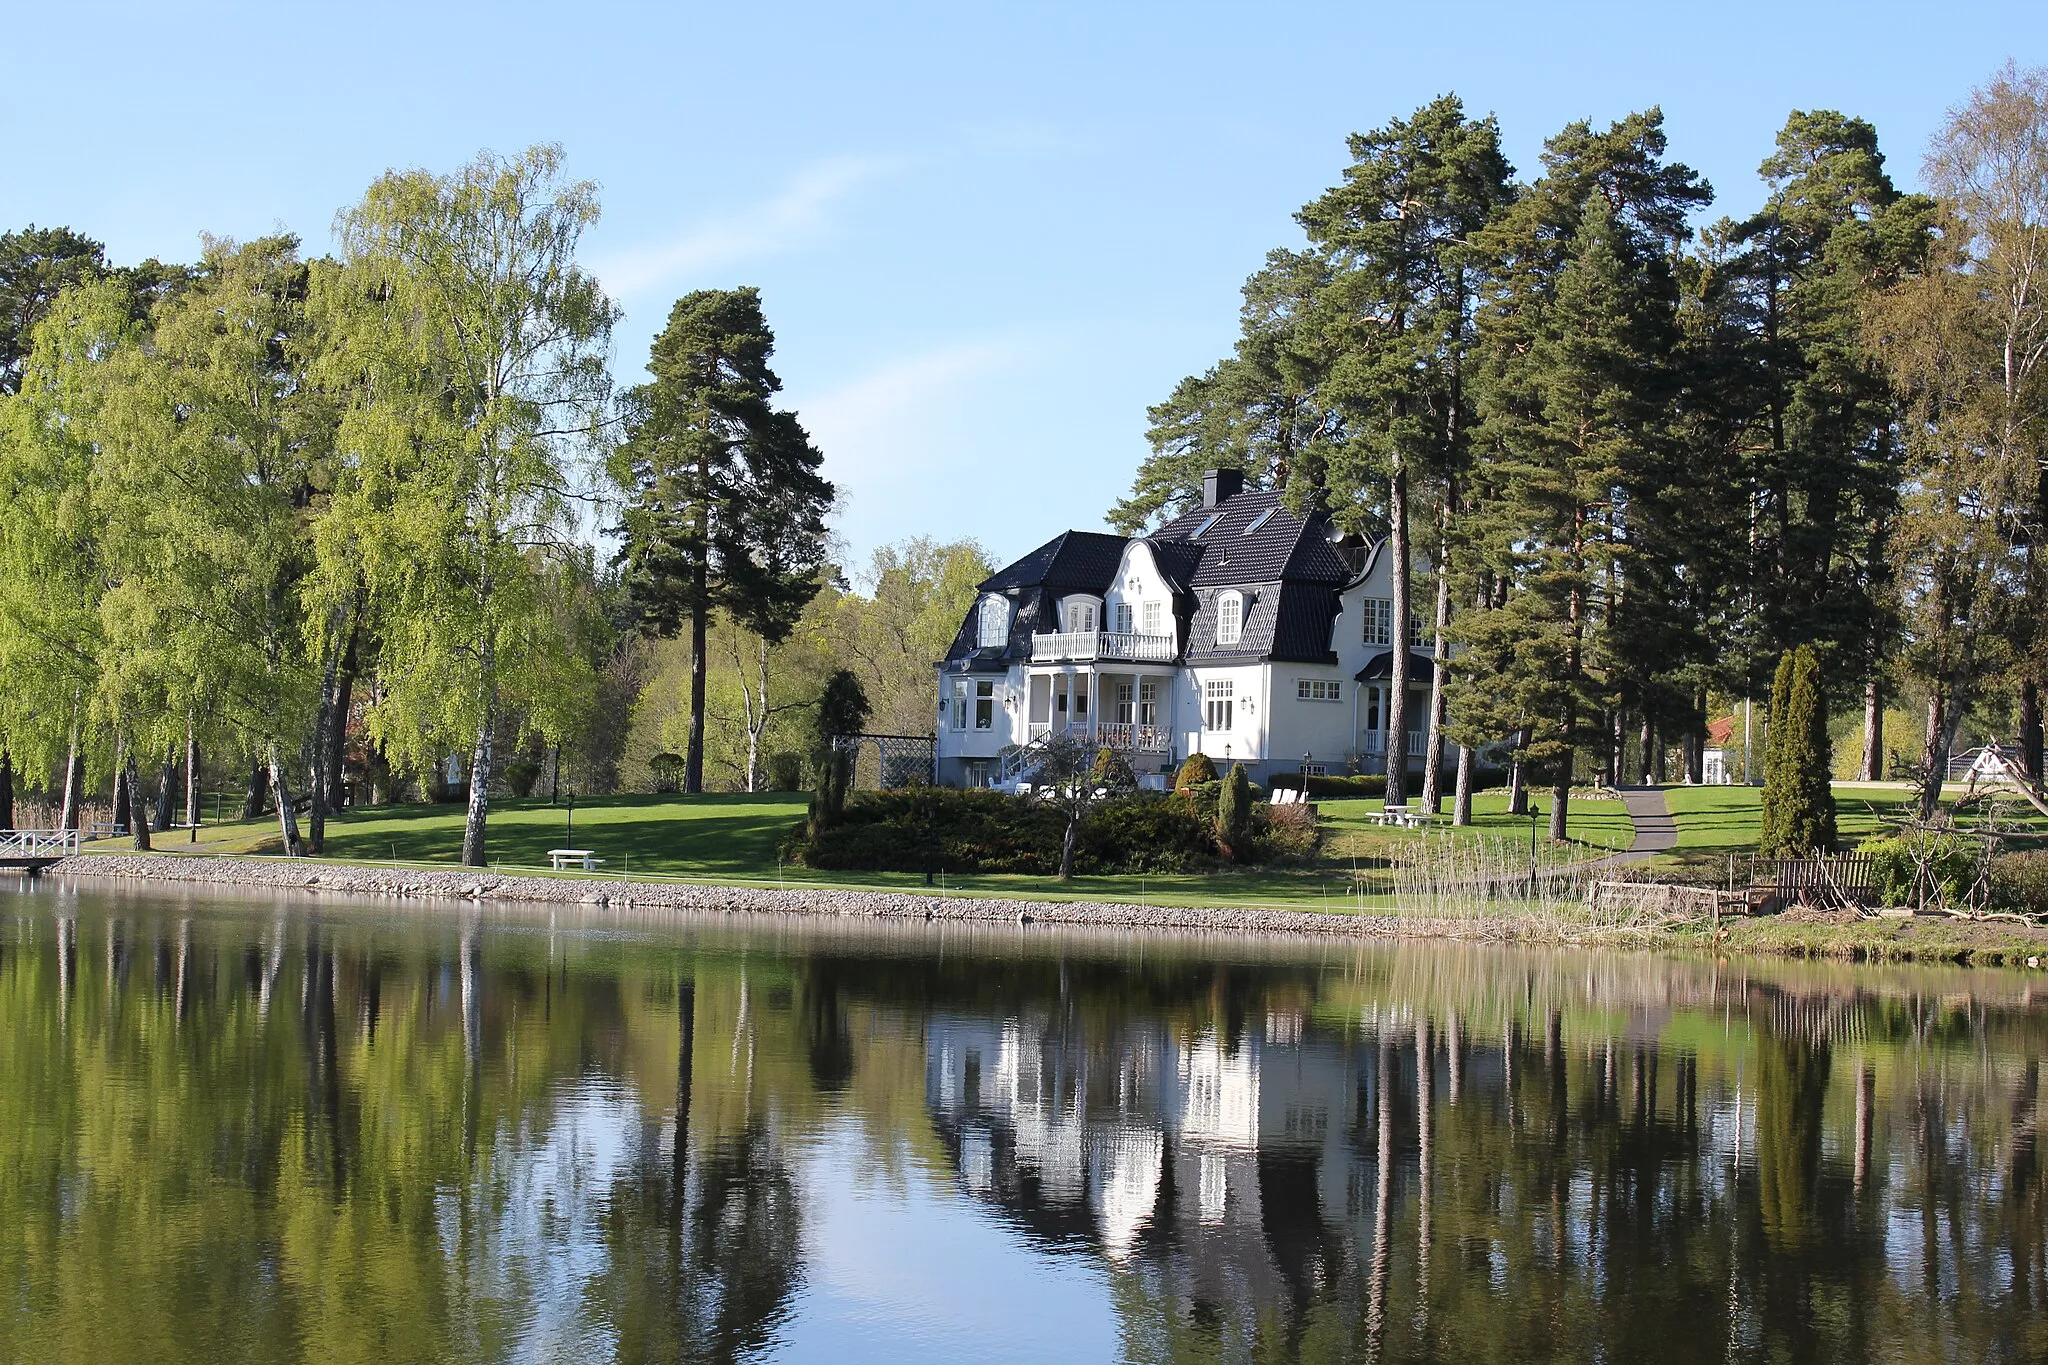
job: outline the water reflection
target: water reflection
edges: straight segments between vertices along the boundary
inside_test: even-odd
[[[595,912],[522,915],[33,892],[8,898],[0,969],[0,1356],[184,1358],[1417,1360],[2038,1359],[2048,1354],[2038,1133],[2047,1015],[2018,974],[1827,969],[1416,947],[1304,949],[1016,932],[643,922]]]

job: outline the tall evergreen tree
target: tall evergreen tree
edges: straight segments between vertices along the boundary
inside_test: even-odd
[[[823,519],[834,489],[817,471],[823,459],[792,414],[772,407],[781,383],[769,365],[775,343],[754,288],[696,291],[678,300],[651,350],[650,381],[624,394],[625,439],[612,457],[612,474],[626,498],[622,521],[624,577],[645,630],[670,638],[688,626],[692,651],[689,733],[684,770],[684,791],[702,791],[708,623],[713,610],[728,609],[766,639],[785,634],[815,590],[823,552]]]
[[[1418,495],[1447,499],[1467,449],[1470,414],[1466,382],[1479,275],[1473,239],[1512,199],[1509,167],[1493,119],[1470,120],[1456,96],[1446,95],[1382,129],[1352,136],[1344,182],[1302,210],[1299,220],[1332,267],[1317,310],[1331,369],[1322,387],[1325,402],[1344,416],[1341,437],[1330,444],[1324,483],[1339,519],[1355,527],[1384,519],[1390,558],[1394,629],[1387,724],[1387,802],[1403,803],[1407,783],[1409,624],[1414,617],[1411,500]]]
[[[1625,699],[1620,688],[1631,668],[1632,620],[1659,613],[1657,545],[1634,534],[1673,519],[1664,506],[1677,458],[1675,353],[1679,340],[1676,256],[1690,210],[1708,201],[1712,192],[1689,167],[1667,162],[1660,114],[1652,109],[1598,132],[1576,123],[1546,143],[1545,175],[1480,238],[1493,272],[1479,326],[1484,365],[1477,436],[1487,471],[1472,531],[1487,569],[1505,590],[1500,610],[1476,613],[1463,635],[1506,670],[1484,684],[1495,695],[1478,709],[1496,712],[1505,696],[1519,709],[1523,762],[1552,776],[1551,836],[1565,838],[1575,753],[1582,745],[1607,746],[1613,731],[1599,718]]]
[[[1766,780],[1759,852],[1767,856],[1801,857],[1831,851],[1836,839],[1836,810],[1831,789],[1831,760],[1825,692],[1817,653],[1812,646],[1800,646],[1782,655],[1772,690],[1771,730],[1767,738]]]

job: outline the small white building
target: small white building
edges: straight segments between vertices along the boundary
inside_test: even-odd
[[[942,784],[1005,787],[1029,775],[1032,746],[1055,732],[1074,732],[1127,753],[1140,777],[1156,787],[1192,752],[1245,765],[1255,781],[1286,771],[1384,772],[1389,679],[1395,646],[1389,557],[1380,545],[1344,539],[1322,513],[1297,518],[1274,492],[1246,492],[1234,471],[1210,471],[1201,507],[1140,538],[1069,530],[984,581],[954,644],[938,667],[937,770]],[[1422,766],[1433,670],[1421,622],[1411,621],[1408,722],[1411,771]]]

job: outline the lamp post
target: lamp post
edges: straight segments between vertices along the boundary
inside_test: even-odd
[[[565,845],[573,847],[573,829],[574,799],[573,788],[566,795],[567,823],[565,841]]]
[[[1537,869],[1536,860],[1536,832],[1539,809],[1535,800],[1531,798],[1528,803],[1529,837],[1529,893],[1531,901],[1535,898]]]

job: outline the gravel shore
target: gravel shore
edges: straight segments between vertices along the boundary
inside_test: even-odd
[[[803,914],[829,917],[1091,925],[1108,927],[1376,938],[1440,937],[1502,939],[1525,937],[1503,921],[1436,921],[1403,916],[1332,914],[1283,910],[913,895],[902,893],[808,888],[786,890],[697,884],[519,876],[459,868],[429,870],[190,855],[107,855],[74,856],[51,866],[44,875],[67,880],[119,880],[435,900],[460,900],[591,906],[624,910],[672,909],[680,912]]]

